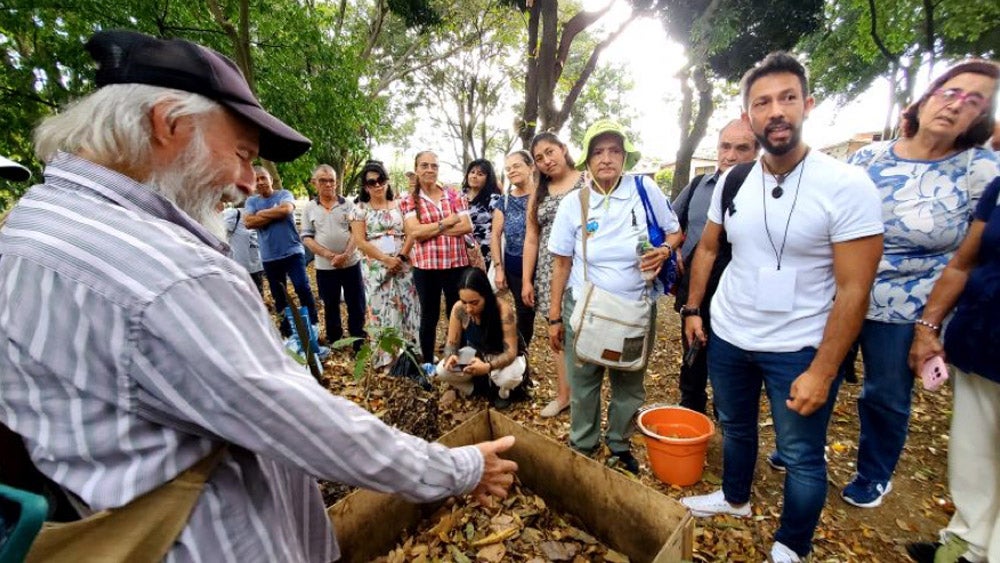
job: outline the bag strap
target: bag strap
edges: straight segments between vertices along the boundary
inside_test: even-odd
[[[80,552],[86,553],[91,559],[104,561],[157,562],[165,558],[185,528],[210,476],[227,452],[227,445],[222,445],[213,449],[210,453],[173,479],[134,499],[122,507],[100,511],[84,519],[66,523],[47,523],[36,538],[26,559],[27,563],[68,563],[80,560]]]
[[[236,219],[233,227],[231,230],[227,230],[230,237],[234,234],[238,227],[241,219],[241,210],[238,208],[236,209],[237,213]]]
[[[647,223],[647,234],[649,237],[649,242],[655,246],[661,246],[665,240],[666,236],[659,224],[649,198],[648,194],[642,181],[640,175],[633,176],[636,187],[643,205]],[[653,231],[658,234],[655,237],[649,234],[649,227],[652,227]]]
[[[734,200],[738,192],[756,163],[756,161],[752,161],[735,165],[729,172],[724,183],[721,201],[723,228],[727,211],[730,216],[735,213]]]
[[[588,221],[589,210],[590,190],[589,185],[584,185],[581,189],[579,196],[581,207],[581,229],[584,277],[584,282],[588,281],[587,246],[587,240],[589,233],[587,225]]]

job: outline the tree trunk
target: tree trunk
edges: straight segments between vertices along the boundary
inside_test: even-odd
[[[538,110],[538,90],[539,86],[538,79],[539,68],[538,61],[538,42],[539,24],[541,12],[541,4],[543,0],[538,0],[531,7],[528,28],[527,55],[525,81],[525,95],[523,111],[519,134],[523,148],[527,149],[537,130]]]
[[[707,76],[705,66],[685,67],[677,76],[681,79],[682,103],[679,121],[681,132],[680,146],[676,154],[675,168],[671,196],[675,197],[690,180],[691,162],[694,151],[704,137],[709,119],[714,111],[714,102],[712,98],[713,87]],[[694,113],[694,89],[698,92],[698,102],[697,113]],[[690,87],[693,81],[695,88]]]
[[[556,67],[557,63],[558,4],[557,0],[541,0],[542,9],[541,18],[541,33],[538,57],[538,69],[537,78],[538,86],[537,101],[540,126],[542,131],[551,130],[551,124],[556,114],[554,103],[554,93],[559,73]]]

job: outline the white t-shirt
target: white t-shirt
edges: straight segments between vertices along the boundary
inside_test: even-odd
[[[635,176],[625,176],[619,187],[606,197],[591,189],[588,218],[592,231],[587,241],[588,279],[598,287],[634,300],[640,300],[647,286],[640,273],[637,246],[641,237],[648,234],[644,206],[635,185]],[[547,247],[552,254],[573,257],[572,268],[568,284],[577,298],[584,285],[582,233],[586,232],[581,223],[580,190],[574,190],[561,200],[552,227]],[[661,230],[668,234],[679,231],[679,223],[661,189],[647,177],[638,176],[642,181]]]
[[[777,182],[769,175],[763,175],[760,161],[756,163],[734,199],[734,213],[722,220],[721,199],[727,173],[717,183],[708,215],[710,220],[723,225],[733,248],[732,260],[722,275],[719,288],[711,303],[712,328],[719,337],[744,350],[767,352],[790,352],[820,345],[836,289],[833,273],[833,244],[883,233],[881,203],[874,185],[862,169],[848,165],[818,151],[810,151],[804,162],[785,179],[782,197],[775,199],[771,193]],[[779,253],[781,257],[781,278],[794,274],[794,289],[780,290],[781,282],[775,278]],[[776,301],[788,306],[790,311],[773,310]],[[761,276],[770,279],[764,284],[758,283]],[[765,230],[765,209],[770,238]]]

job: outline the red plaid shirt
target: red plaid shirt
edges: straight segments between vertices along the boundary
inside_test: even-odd
[[[416,242],[412,251],[412,264],[417,268],[434,270],[464,267],[470,265],[464,237],[442,234],[421,242]],[[424,224],[435,224],[453,214],[468,214],[468,204],[464,197],[454,190],[444,189],[444,195],[441,199],[440,205],[421,192],[417,202],[412,194],[400,200],[400,207],[405,219],[418,216],[414,205],[419,205],[419,223]]]

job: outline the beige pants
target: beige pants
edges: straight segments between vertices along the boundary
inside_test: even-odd
[[[957,510],[944,532],[963,538],[968,544],[968,554],[971,560],[1000,562],[1000,384],[977,375],[964,372],[952,366],[954,377],[954,407],[949,442],[948,474],[950,491]]]

